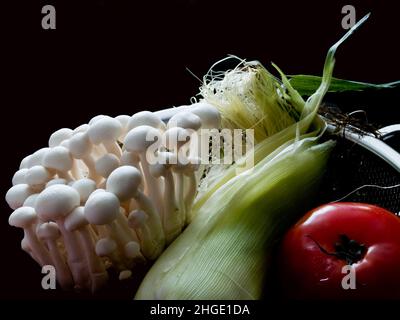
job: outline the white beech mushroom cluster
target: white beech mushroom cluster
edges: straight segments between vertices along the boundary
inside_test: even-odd
[[[111,266],[120,272],[120,279],[131,277],[135,265],[157,258],[171,241],[180,234],[186,222],[186,215],[193,203],[198,182],[195,173],[199,166],[192,151],[191,134],[202,128],[220,128],[220,115],[214,107],[202,101],[178,112],[165,124],[156,113],[145,111],[137,113],[132,116],[122,115],[114,118],[102,115],[92,118],[89,123],[80,126],[73,130],[64,128],[52,133],[47,146],[24,158],[12,179],[12,186],[6,194],[6,201],[14,211],[9,218],[9,224],[24,230],[21,246],[40,266],[51,265],[55,267],[57,280],[62,288],[77,288],[95,291],[106,283],[109,276],[107,270]],[[149,161],[149,154],[155,156],[159,161]],[[182,162],[182,155],[187,160]]]

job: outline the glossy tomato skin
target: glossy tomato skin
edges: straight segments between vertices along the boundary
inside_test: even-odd
[[[287,233],[284,238],[279,252],[278,263],[280,284],[284,297],[294,299],[400,299],[400,218],[387,210],[368,204],[342,202],[329,204],[318,207],[307,214],[294,226]],[[349,263],[331,254],[337,251],[334,246],[339,240],[341,235],[345,235],[360,244],[366,245],[364,253],[358,261],[352,264],[355,272],[356,284],[356,289],[343,289],[342,280],[347,274],[342,272],[342,268]]]

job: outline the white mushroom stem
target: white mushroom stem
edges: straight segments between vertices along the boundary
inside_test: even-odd
[[[171,171],[171,167],[170,163],[176,161],[176,157],[172,153],[168,152],[161,152],[158,154],[159,158],[159,163],[150,166],[150,171],[153,176],[158,177],[164,176],[164,191],[163,198],[164,210],[164,214],[162,218],[162,222],[165,233],[166,241],[168,243],[172,242],[180,233],[183,225],[178,208],[176,203],[175,194],[175,185],[173,176]]]
[[[137,209],[129,213],[128,219],[130,227],[134,229],[137,233],[140,240],[141,249],[145,257],[151,260],[157,258],[154,248],[158,245],[153,240],[152,231],[149,226],[146,222],[148,220],[148,216],[143,210]]]
[[[135,198],[140,209],[146,212],[148,216],[146,223],[149,228],[150,232],[149,238],[144,241],[150,243],[150,247],[146,246],[149,250],[143,248],[143,252],[146,258],[153,260],[159,256],[162,252],[164,248],[165,244],[165,237],[160,218],[153,203],[146,195],[139,191],[135,197]]]
[[[33,255],[37,260],[41,266],[46,265],[51,265],[52,261],[48,251],[39,240],[36,235],[35,229],[35,225],[38,221],[36,212],[34,208],[30,207],[20,207],[11,214],[9,218],[9,224],[16,227],[23,228],[27,244],[31,250]]]
[[[134,152],[130,152],[125,150],[122,154],[121,159],[120,158],[121,165],[126,165],[135,166],[133,167],[139,168],[139,164],[140,160],[139,156],[135,153]],[[23,168],[22,170],[24,170]]]
[[[124,212],[125,210],[122,208],[120,208],[120,214],[117,215],[116,221],[118,225],[121,230],[121,234],[124,238],[126,243],[131,241],[135,241],[138,242],[138,239],[136,234],[129,226],[128,220]]]
[[[62,288],[66,289],[73,287],[73,279],[71,273],[62,256],[59,249],[57,244],[57,240],[60,236],[60,232],[56,223],[52,222],[48,222],[40,225],[36,230],[37,236],[45,242],[48,248],[52,260],[52,264],[56,269],[56,277]]]
[[[108,274],[106,271],[105,266],[103,262],[95,253],[95,248],[88,224],[88,222],[85,218],[84,213],[84,207],[78,207],[71,212],[69,216],[65,220],[65,226],[68,231],[72,232],[76,231],[80,236],[89,270],[91,282],[91,288],[92,292],[96,291],[106,283],[108,279]]]
[[[122,166],[113,171],[108,178],[106,187],[108,191],[117,197],[122,202],[123,202],[133,197],[136,201],[138,206],[148,214],[149,218],[147,222],[151,232],[150,237],[145,240],[151,244],[151,250],[144,250],[143,253],[148,258],[153,259],[160,254],[165,244],[165,239],[160,217],[153,202],[144,194],[139,190],[142,178],[138,169],[131,166]],[[121,216],[121,212],[118,212]]]
[[[159,130],[149,126],[138,126],[128,132],[125,138],[125,146],[127,151],[135,153],[139,156],[141,169],[143,173],[146,190],[148,195],[154,200],[158,214],[161,216],[163,215],[162,195],[161,188],[161,183],[160,179],[157,179],[152,176],[149,171],[149,164],[147,156],[151,157],[155,156],[156,151],[161,143],[161,133]]]
[[[186,209],[184,203],[184,193],[185,189],[184,184],[184,177],[182,172],[187,164],[182,162],[188,159],[185,156],[186,145],[187,145],[190,139],[190,130],[187,130],[180,127],[171,127],[164,133],[163,138],[163,143],[165,147],[173,152],[176,160],[172,167],[174,171],[175,182],[176,192],[176,199],[179,210],[180,218],[182,222],[185,221]]]
[[[88,169],[88,177],[96,182],[100,181],[100,178],[97,173],[95,167],[95,161],[91,153],[93,149],[93,144],[89,139],[88,132],[77,132],[69,141],[69,149],[72,155],[77,159],[81,159],[82,161]]]
[[[80,203],[80,196],[78,192],[70,186],[64,185],[53,185],[41,192],[36,201],[35,208],[38,215],[43,221],[52,221],[56,222],[62,235],[67,255],[67,261],[72,273],[74,281],[77,287],[81,288],[85,288],[89,287],[89,272],[86,263],[85,253],[83,251],[81,242],[78,236],[75,232],[69,232],[65,227],[64,223],[65,219]]]
[[[38,258],[34,255],[31,248],[30,248],[28,239],[27,239],[25,235],[24,237],[21,241],[21,249],[30,255],[32,259],[36,261],[40,266],[41,264],[41,263]]]

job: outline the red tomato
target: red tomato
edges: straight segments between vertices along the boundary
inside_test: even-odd
[[[334,203],[321,206],[306,214],[285,236],[279,253],[278,264],[280,276],[279,281],[285,297],[299,299],[400,299],[400,218],[385,209],[373,205],[358,203]],[[351,265],[351,270],[344,268]]]

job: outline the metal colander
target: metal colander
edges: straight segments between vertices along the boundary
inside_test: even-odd
[[[400,156],[399,152],[400,130],[400,125],[393,125],[379,129],[376,135],[356,129],[350,126],[338,130],[336,126],[332,124],[328,126],[328,132],[327,137],[335,139],[337,144],[333,151],[328,164],[328,168],[321,187],[318,198],[320,203],[330,202],[335,200],[357,202],[364,202],[377,205],[396,213],[400,213]]]

